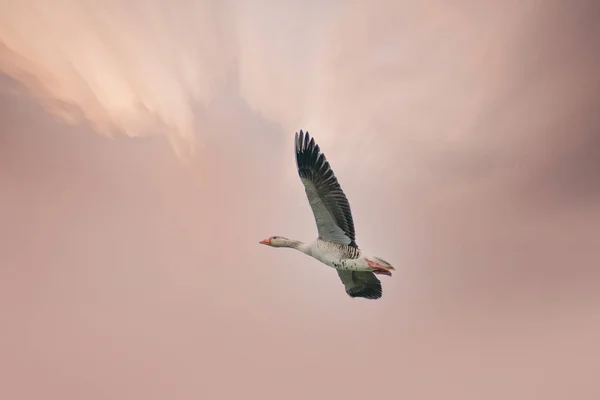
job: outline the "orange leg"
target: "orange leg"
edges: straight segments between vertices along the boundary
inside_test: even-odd
[[[379,264],[367,259],[365,259],[370,267],[374,268],[373,273],[380,275],[392,276],[392,274],[389,269]]]

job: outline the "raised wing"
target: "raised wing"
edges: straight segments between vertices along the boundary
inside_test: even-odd
[[[328,162],[313,138],[301,130],[295,137],[295,146],[297,167],[299,175],[305,187],[306,194],[314,215],[319,235],[321,239],[354,247],[358,247],[355,241],[355,233],[353,219],[349,203]]]
[[[344,284],[346,293],[351,297],[360,297],[370,299],[378,299],[382,297],[382,286],[380,280],[376,277],[374,273],[366,271],[359,271],[337,270],[339,276],[343,284]]]

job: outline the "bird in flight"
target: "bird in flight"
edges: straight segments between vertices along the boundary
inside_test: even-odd
[[[272,236],[258,243],[272,247],[296,249],[335,269],[345,287],[346,292],[351,298],[359,297],[369,299],[378,299],[382,297],[382,285],[376,274],[391,276],[394,268],[391,264],[379,257],[365,255],[356,243],[353,219],[349,203],[338,181],[325,156],[308,132],[301,131],[295,135],[296,166],[317,225],[318,238],[309,244],[279,236]]]

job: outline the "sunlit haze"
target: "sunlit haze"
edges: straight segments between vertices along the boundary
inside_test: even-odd
[[[579,400],[600,398],[599,368],[600,303],[600,2],[589,0],[509,0],[501,2],[460,0],[290,1],[78,1],[0,0],[0,379],[1,399],[334,399]],[[311,242],[318,232],[294,164],[293,139],[299,129],[308,130],[326,154],[351,204],[359,246],[391,262],[397,268],[392,277],[382,276],[383,296],[380,300],[350,299],[335,271],[298,252],[258,245],[259,240],[275,235]]]

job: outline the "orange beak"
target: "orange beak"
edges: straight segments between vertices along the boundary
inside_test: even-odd
[[[266,239],[265,239],[259,242],[261,244],[269,245],[270,243],[270,239],[268,238]]]

